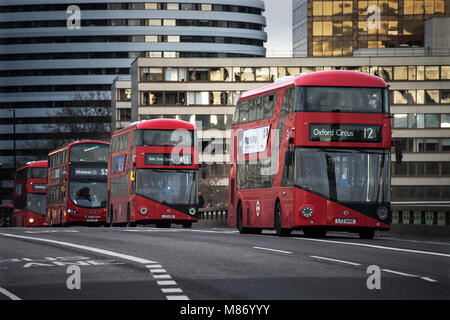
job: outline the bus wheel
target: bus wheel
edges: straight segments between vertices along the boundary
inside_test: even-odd
[[[253,228],[243,227],[242,208],[242,206],[240,202],[238,206],[237,217],[237,228],[241,234],[259,234],[263,231],[262,230],[261,228]]]
[[[131,219],[130,214],[130,207],[128,203],[127,208],[127,221],[126,226],[129,227],[136,227],[136,223],[135,222],[131,222],[130,219]]]
[[[307,228],[303,230],[303,234],[307,237],[318,238],[325,237],[327,232],[325,229],[309,229]]]
[[[192,226],[192,222],[186,222],[182,224],[183,228],[191,228]]]
[[[64,223],[63,222],[63,214],[61,211],[60,216],[60,227],[65,227],[68,225]]]
[[[277,201],[275,206],[274,219],[274,225],[276,233],[276,235],[280,237],[289,236],[291,232],[291,230],[290,229],[282,228],[281,223],[282,219],[281,218],[281,206],[279,202]]]
[[[359,232],[358,233],[361,239],[373,239],[373,238],[375,234],[375,229],[367,229]]]
[[[237,228],[241,234],[247,233],[247,228],[246,228],[242,226],[243,222],[242,211],[242,205],[243,204],[239,203],[237,211]]]
[[[109,222],[105,223],[105,226],[113,227],[114,225],[114,221],[113,218],[114,220],[113,212],[114,214],[113,207],[114,206],[111,206],[109,212]]]

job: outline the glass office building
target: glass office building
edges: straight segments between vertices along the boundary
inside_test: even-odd
[[[435,17],[450,16],[450,1],[446,0],[375,0],[369,1],[341,0],[328,1],[318,0],[293,0],[293,44],[294,56],[307,56],[311,57],[332,56],[351,56],[354,50],[363,49],[410,47],[424,47],[424,24],[426,20]]]

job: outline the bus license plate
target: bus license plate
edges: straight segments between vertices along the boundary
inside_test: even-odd
[[[161,218],[168,218],[172,219],[175,218],[175,215],[161,215]]]
[[[356,224],[356,219],[347,219],[339,218],[335,218],[335,223],[338,224]]]
[[[98,222],[98,219],[87,219],[87,222]]]

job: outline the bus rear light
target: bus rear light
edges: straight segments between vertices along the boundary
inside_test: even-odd
[[[310,206],[308,205],[306,205],[302,207],[300,212],[303,217],[308,219],[312,217],[314,213],[314,209]]]
[[[140,214],[145,215],[149,212],[148,211],[146,207],[141,207],[139,211],[140,211]]]

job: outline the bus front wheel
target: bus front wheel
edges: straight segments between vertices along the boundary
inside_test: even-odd
[[[363,230],[359,232],[358,233],[361,239],[373,239],[373,238],[375,234],[375,229],[366,229],[368,230]]]

